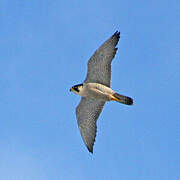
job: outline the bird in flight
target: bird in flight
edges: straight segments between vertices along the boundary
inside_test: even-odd
[[[88,70],[87,75],[85,81],[81,84],[75,85],[69,90],[82,97],[80,102],[76,109],[76,115],[81,135],[85,144],[90,152],[93,153],[93,147],[95,140],[97,128],[96,122],[107,100],[108,101],[114,101],[128,105],[133,105],[133,99],[129,97],[119,94],[111,89],[111,62],[115,55],[117,50],[116,46],[120,38],[120,32],[116,31],[113,35],[98,48],[90,59],[88,63]]]

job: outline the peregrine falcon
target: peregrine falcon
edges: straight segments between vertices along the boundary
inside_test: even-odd
[[[115,55],[117,50],[116,46],[120,38],[120,32],[116,31],[112,36],[99,47],[90,59],[88,63],[88,70],[87,75],[85,81],[81,84],[75,85],[69,90],[81,96],[82,96],[81,100],[79,104],[76,109],[76,115],[81,135],[85,144],[90,152],[93,153],[93,146],[95,141],[96,133],[97,126],[96,125],[97,120],[104,106],[106,101],[114,101],[122,103],[128,105],[133,105],[133,99],[129,97],[119,94],[111,89],[111,62]]]

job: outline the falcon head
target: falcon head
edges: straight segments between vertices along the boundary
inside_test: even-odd
[[[69,90],[79,95],[81,90],[82,90],[83,86],[83,84],[79,84],[74,86]]]

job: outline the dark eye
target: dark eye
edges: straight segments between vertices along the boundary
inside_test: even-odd
[[[78,93],[79,91],[78,87],[74,87],[74,88]]]

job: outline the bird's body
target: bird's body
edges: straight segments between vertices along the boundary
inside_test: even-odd
[[[114,35],[109,38],[94,54],[90,59],[88,63],[88,71],[87,76],[84,83],[73,86],[70,90],[82,97],[80,104],[76,107],[76,114],[80,131],[83,139],[89,151],[93,153],[93,147],[96,135],[96,122],[103,108],[106,101],[116,101],[128,105],[133,105],[133,100],[129,97],[119,94],[112,90],[110,86],[111,76],[111,62],[114,57],[117,50],[116,46],[120,37],[120,33],[115,31]]]
[[[111,100],[109,96],[109,95],[114,93],[114,91],[110,88],[104,85],[97,83],[85,83],[78,89],[80,89],[79,93],[75,93],[83,97],[91,97],[93,99],[98,99],[106,101],[110,101]]]

